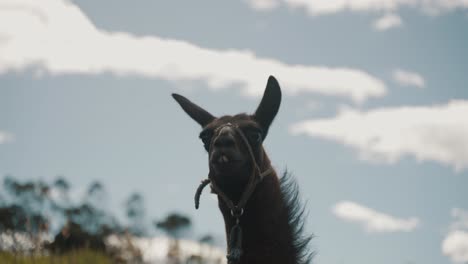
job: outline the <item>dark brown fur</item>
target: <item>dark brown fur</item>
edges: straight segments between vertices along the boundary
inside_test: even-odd
[[[303,219],[303,208],[300,204],[297,185],[286,172],[280,180],[277,174],[274,172],[269,174],[256,186],[255,190],[245,206],[240,222],[243,232],[241,264],[290,264],[309,263],[312,254],[306,249],[311,237],[302,235]],[[271,164],[262,144],[268,132],[269,127],[277,113],[281,99],[281,91],[275,78],[270,77],[262,100],[254,115],[241,114],[216,118],[205,110],[179,95],[173,95],[176,100],[189,115],[203,127],[200,137],[204,140],[206,149],[209,153],[210,165],[210,176],[234,203],[238,201],[251,175],[253,163],[248,153],[247,148],[241,139],[239,134],[228,129],[216,135],[216,129],[228,123],[234,124],[239,127],[244,134],[248,136],[249,142],[261,171],[270,168]],[[222,199],[218,198],[219,207],[224,219],[227,238],[235,222],[229,209]],[[225,155],[235,161],[229,164],[227,169],[216,162],[219,155]]]

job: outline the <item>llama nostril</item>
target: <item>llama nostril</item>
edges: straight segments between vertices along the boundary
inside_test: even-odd
[[[214,146],[220,148],[225,148],[232,147],[235,145],[235,141],[233,137],[229,135],[222,135],[215,139]]]

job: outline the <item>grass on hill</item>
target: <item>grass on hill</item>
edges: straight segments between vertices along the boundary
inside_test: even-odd
[[[84,249],[71,252],[61,255],[38,256],[20,255],[18,254],[16,255],[10,252],[0,252],[0,263],[5,264],[92,264],[109,264],[113,263],[110,257],[102,253]]]

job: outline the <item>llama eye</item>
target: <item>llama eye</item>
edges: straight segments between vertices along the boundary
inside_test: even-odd
[[[262,140],[262,133],[259,131],[251,131],[247,133],[248,137],[251,142],[260,143]]]

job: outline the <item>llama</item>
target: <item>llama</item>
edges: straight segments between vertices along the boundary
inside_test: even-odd
[[[206,185],[210,184],[212,192],[218,195],[218,205],[224,219],[228,247],[227,252],[228,263],[253,264],[291,264],[308,263],[313,255],[306,249],[311,237],[302,235],[303,227],[303,208],[299,203],[297,185],[286,172],[280,180],[262,145],[268,133],[269,128],[279,109],[281,98],[281,90],[276,78],[270,76],[261,102],[253,115],[243,113],[235,115],[226,115],[218,118],[181,95],[171,94],[186,113],[202,127],[200,137],[208,154],[209,164],[209,171],[208,178],[202,182],[195,195],[195,205],[198,209],[201,192]]]

